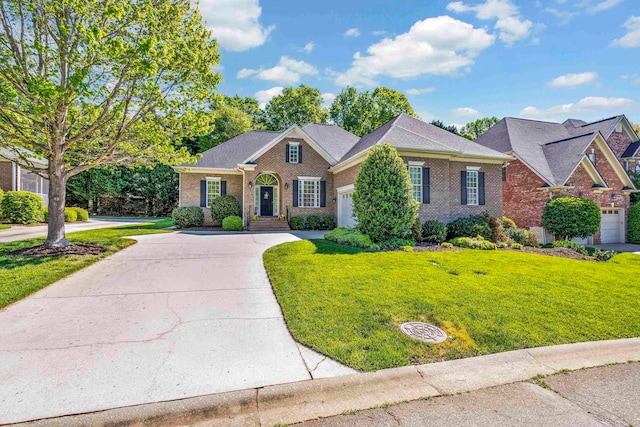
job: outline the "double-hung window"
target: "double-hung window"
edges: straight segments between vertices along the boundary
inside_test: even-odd
[[[423,203],[423,193],[422,170],[422,166],[409,165],[409,173],[412,184],[412,190],[413,198],[419,202],[419,203]]]
[[[207,205],[205,206],[210,207],[213,200],[221,195],[221,180],[218,178],[207,178],[206,184]]]
[[[466,175],[467,193],[467,205],[479,205],[478,190],[478,171],[474,171],[468,170]]]
[[[299,146],[297,145],[293,144],[289,145],[289,163],[299,163]]]
[[[312,208],[316,208],[320,207],[320,179],[300,179],[298,185],[298,206],[301,207]]]

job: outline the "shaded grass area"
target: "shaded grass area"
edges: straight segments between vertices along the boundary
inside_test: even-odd
[[[107,247],[107,252],[97,255],[54,257],[11,256],[6,253],[16,250],[40,245],[44,242],[44,238],[32,239],[8,243],[0,244],[0,308],[4,307],[29,295],[70,274],[135,243],[135,240],[125,238],[131,236],[170,232],[161,229],[170,226],[174,223],[170,219],[152,223],[70,233],[66,237],[73,243],[82,243],[97,244]]]
[[[296,340],[353,368],[368,371],[548,345],[640,336],[640,281],[635,273],[640,270],[640,255],[619,254],[606,264],[511,251],[407,252],[365,252],[324,240],[289,242],[270,249],[264,255],[265,265],[288,325]],[[413,340],[400,332],[399,325],[408,321],[423,321],[442,327],[450,337],[445,343],[432,345]]]

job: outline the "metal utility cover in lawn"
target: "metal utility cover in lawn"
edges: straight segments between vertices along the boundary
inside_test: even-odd
[[[446,332],[437,327],[426,323],[418,322],[410,322],[401,324],[400,328],[403,333],[415,339],[425,342],[435,344],[444,342],[447,338]]]

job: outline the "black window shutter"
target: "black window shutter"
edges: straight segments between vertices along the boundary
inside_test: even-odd
[[[227,185],[226,187],[227,182],[225,181],[221,181],[220,190],[221,188],[221,195],[226,195],[227,193]]]
[[[302,163],[302,145],[299,145],[298,148],[298,163]]]
[[[478,181],[479,205],[485,205],[485,173],[483,172],[479,172],[478,175]]]
[[[467,172],[465,171],[461,171],[461,204],[463,205],[467,205]]]
[[[205,180],[201,180],[200,183],[200,207],[206,207],[207,199],[207,181]]]
[[[293,180],[293,187],[292,185],[293,191],[293,207],[298,207],[298,189],[299,181],[297,180]]]
[[[502,180],[503,182],[507,181],[507,166],[503,166],[502,169]]]
[[[320,184],[320,207],[326,207],[326,181],[321,181]]]
[[[286,146],[286,153],[285,151],[286,157],[286,162],[289,163],[290,153],[290,147],[288,143]]]
[[[423,167],[422,172],[422,189],[423,193],[422,197],[423,201],[423,204],[429,204],[430,202],[430,168],[427,168]]]

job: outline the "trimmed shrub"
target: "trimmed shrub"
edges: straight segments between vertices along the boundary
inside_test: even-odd
[[[511,248],[517,250],[521,250],[523,246],[524,245],[522,245],[518,243],[513,243],[511,246]]]
[[[454,246],[451,243],[447,242],[442,242],[441,245],[442,247],[447,248],[451,248]]]
[[[228,231],[242,231],[243,228],[242,219],[240,216],[228,216],[222,220],[222,224],[223,230]]]
[[[216,222],[222,221],[224,219],[231,216],[241,216],[241,209],[240,205],[238,201],[234,196],[230,195],[223,195],[213,199],[210,208],[212,220]]]
[[[509,247],[509,244],[506,242],[499,242],[498,244],[497,242],[497,247],[501,249],[504,249]]]
[[[0,219],[2,219],[3,218],[2,213],[2,201],[4,194],[4,192],[1,188],[0,191]]]
[[[203,225],[204,219],[204,215],[203,210],[199,207],[177,207],[172,212],[172,218],[174,221],[174,225],[178,228],[182,228],[199,227]]]
[[[353,195],[353,210],[358,220],[360,231],[369,236],[373,242],[381,242],[396,238],[405,239],[411,237],[411,228],[418,213],[418,203],[413,197],[412,186],[407,167],[398,154],[396,149],[387,143],[372,149],[363,163],[355,183],[355,191]]]
[[[292,216],[290,220],[290,225],[291,229],[296,230],[303,230],[304,228],[304,221],[303,217],[299,216]]]
[[[43,209],[43,214],[44,222],[48,223],[48,207],[45,206]]]
[[[517,228],[509,228],[505,230],[505,233],[508,238],[514,242],[525,246],[538,247],[540,243],[536,232],[531,230],[527,230],[515,227]]]
[[[535,247],[539,247],[540,245],[540,241],[538,237],[538,233],[536,231],[530,230],[526,230],[525,235],[525,239],[524,246]]]
[[[459,218],[450,222],[447,226],[447,239],[450,240],[457,237],[474,237],[479,235],[488,240],[491,236],[491,229],[485,220],[485,215],[479,215],[466,218]]]
[[[325,235],[325,239],[332,241],[336,243],[351,246],[368,250],[378,250],[380,247],[372,242],[369,236],[362,233],[356,229],[346,228],[337,228]]]
[[[64,218],[65,222],[73,222],[77,221],[78,217],[76,211],[70,208],[65,208],[64,211]]]
[[[568,240],[557,240],[553,242],[553,247],[559,247],[568,248],[573,250],[583,255],[587,255],[587,252],[584,245]]]
[[[417,241],[417,243],[421,243],[423,240],[422,229],[420,219],[421,218],[417,217],[414,222],[411,228],[411,234],[410,238],[413,242],[414,245]]]
[[[640,202],[638,202],[632,205],[629,213],[628,226],[628,241],[631,243],[640,244]]]
[[[333,230],[335,227],[335,221],[333,217],[329,215],[324,215],[322,220],[325,228],[328,230]]]
[[[447,229],[446,225],[442,222],[437,220],[426,220],[422,226],[422,235],[423,241],[430,243],[441,243],[445,241],[447,236]]]
[[[507,229],[516,228],[518,228],[517,227],[514,221],[504,216],[502,218],[502,225],[505,230]]]
[[[595,234],[600,227],[601,217],[601,210],[592,200],[576,197],[562,196],[551,199],[545,206],[542,217],[542,226],[555,235],[570,240],[577,237],[582,238],[586,238]]]
[[[14,224],[32,224],[44,221],[44,205],[41,197],[33,193],[26,191],[11,191],[3,194],[1,210],[4,217]]]
[[[77,215],[77,221],[88,221],[89,217],[89,215],[88,211],[82,208],[76,207],[72,207],[68,209],[70,209],[75,211]]]
[[[310,215],[306,217],[306,228],[312,230],[316,230],[320,229],[321,221],[319,216],[315,215]]]
[[[496,250],[496,245],[492,242],[485,239],[481,236],[477,236],[476,238],[463,237],[459,237],[452,239],[450,243],[454,245],[459,247],[471,249],[490,250]]]
[[[593,256],[596,261],[602,262],[606,262],[608,261],[616,255],[616,252],[612,250],[606,250],[597,248],[593,253]]]
[[[490,240],[495,243],[507,241],[507,237],[501,219],[490,217],[488,224],[491,230]]]

